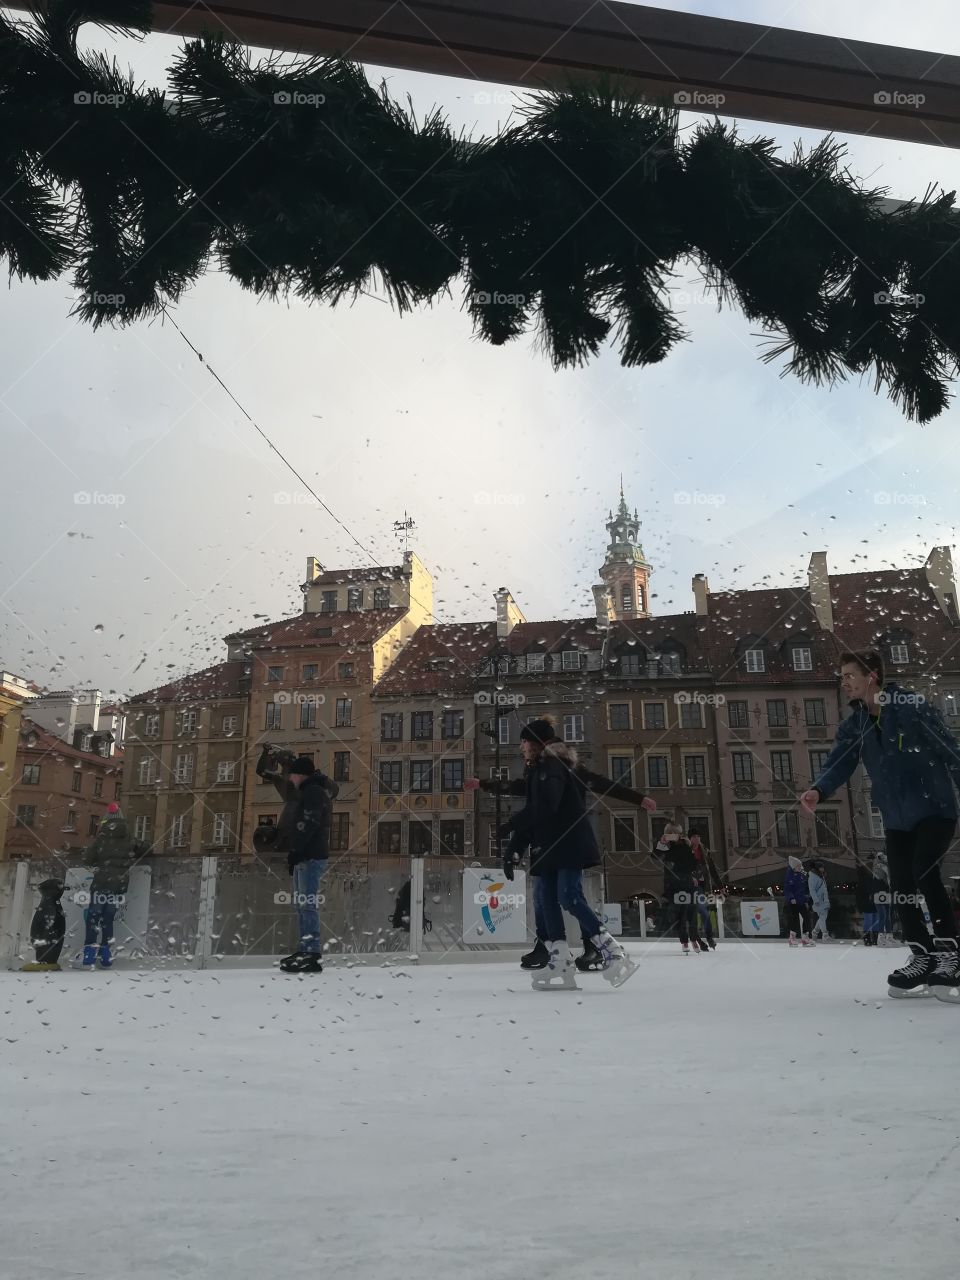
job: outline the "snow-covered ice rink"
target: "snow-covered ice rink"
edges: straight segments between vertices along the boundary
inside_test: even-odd
[[[291,978],[272,970],[1,974],[3,1114],[2,1276],[27,1280],[123,1280],[429,1277],[479,1277],[483,1280],[722,1280],[785,1275],[933,1280],[956,1276],[960,1246],[960,1120],[956,1091],[960,1010],[934,1000],[890,1000],[884,976],[906,953],[835,945],[800,953],[779,945],[726,944],[713,955],[682,957],[674,944],[630,945],[642,969],[617,991],[597,975],[580,975],[581,992],[531,992],[528,977],[506,964],[329,968],[319,977]]]

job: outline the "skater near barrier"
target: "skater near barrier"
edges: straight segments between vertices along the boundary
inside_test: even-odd
[[[790,946],[815,946],[810,934],[809,911],[810,896],[807,876],[800,858],[790,855],[784,883],[784,897],[785,911],[789,932],[788,942]]]
[[[35,911],[31,923],[30,936],[35,952],[35,961],[24,965],[21,971],[60,971],[59,961],[65,936],[65,916],[60,902],[65,886],[60,880],[48,879],[39,884],[40,902]]]
[[[707,900],[715,895],[721,884],[721,879],[709,853],[703,845],[699,831],[692,829],[688,834],[688,840],[694,856],[693,876],[695,888],[695,906],[696,912],[703,926],[703,933],[710,950],[716,950],[709,904]]]
[[[675,823],[667,823],[655,850],[655,857],[662,863],[664,871],[664,896],[668,928],[676,927],[683,954],[689,954],[691,941],[695,952],[706,953],[710,950],[707,942],[699,933],[696,899],[697,892],[695,875],[696,861],[692,847],[683,836],[683,828]]]
[[[576,774],[577,752],[555,737],[553,721],[546,717],[529,722],[521,732],[521,750],[527,766],[524,777],[526,805],[503,826],[499,834],[519,848],[532,848],[530,872],[537,882],[534,889],[539,951],[545,953],[543,967],[533,971],[533,987],[556,985],[575,988],[575,966],[565,937],[564,909],[577,919],[589,947],[587,954],[615,986],[626,980],[635,969],[618,943],[607,933],[585,899],[582,884],[582,870],[600,863],[599,847],[587,814],[586,785]]]
[[[94,875],[89,891],[89,902],[85,914],[85,931],[82,967],[91,971],[99,964],[104,970],[112,967],[114,957],[111,948],[114,938],[114,923],[117,910],[126,900],[131,868],[148,852],[147,846],[133,839],[118,804],[110,803],[93,842],[84,854],[84,865],[94,868]]]
[[[299,944],[297,951],[281,960],[279,968],[288,973],[322,972],[322,949],[320,927],[321,883],[327,868],[330,849],[332,824],[332,801],[340,791],[338,785],[315,768],[310,757],[295,757],[284,771],[283,782],[293,806],[289,821],[281,820],[281,837],[289,833],[288,869],[293,878],[292,904],[297,913]]]
[[[822,863],[812,863],[808,872],[808,888],[813,910],[816,915],[816,921],[811,931],[811,937],[815,938],[819,931],[822,941],[827,941],[829,937],[827,923],[830,907],[829,893],[825,873],[825,869]]]
[[[890,995],[904,995],[929,989],[942,999],[960,1002],[960,954],[956,922],[941,877],[941,863],[956,831],[957,805],[954,788],[960,781],[960,748],[938,712],[923,696],[885,682],[882,659],[878,653],[848,653],[841,656],[841,687],[851,706],[851,715],[843,721],[821,774],[801,798],[801,806],[810,813],[849,779],[860,762],[871,779],[873,803],[879,807],[884,822],[892,898],[913,956],[908,963],[888,976]],[[918,899],[924,898],[933,924],[933,936],[927,927]]]

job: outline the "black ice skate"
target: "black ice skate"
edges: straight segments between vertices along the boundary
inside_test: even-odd
[[[584,939],[584,953],[575,960],[577,971],[586,972],[602,970],[605,966],[605,959],[602,952],[591,939]]]
[[[936,966],[936,959],[921,946],[911,943],[912,958],[907,964],[888,975],[888,994],[896,998],[926,996],[931,994],[928,982]]]
[[[546,968],[549,962],[550,954],[546,944],[538,937],[535,947],[529,952],[524,954],[521,958],[520,964],[523,969],[537,970]]]
[[[960,951],[954,939],[938,940],[938,953],[935,958],[935,966],[929,978],[929,986],[933,995],[940,1000],[949,1003],[960,1004]],[[946,944],[945,950],[939,949]]]

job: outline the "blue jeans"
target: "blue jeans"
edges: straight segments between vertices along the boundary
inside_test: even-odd
[[[296,864],[293,873],[293,902],[297,911],[299,931],[299,951],[305,954],[320,954],[322,950],[320,935],[320,907],[322,900],[320,885],[327,867],[327,859],[312,859]]]
[[[562,869],[544,872],[535,877],[534,903],[537,937],[548,942],[565,940],[565,928],[561,910],[566,910],[579,922],[584,939],[593,937],[601,932],[602,924],[588,904],[582,889],[582,871],[578,869]]]
[[[698,901],[703,890],[697,890],[698,898],[696,905],[696,909],[698,914],[703,922],[705,936],[708,941],[712,939],[713,935],[712,924],[709,908],[704,902]]]
[[[84,945],[97,945],[108,946],[114,937],[114,920],[118,904],[105,901],[97,901],[98,898],[105,898],[114,896],[97,892],[92,895],[92,902],[86,912]]]

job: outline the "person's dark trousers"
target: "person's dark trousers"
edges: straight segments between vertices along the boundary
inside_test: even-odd
[[[676,904],[676,918],[675,923],[679,939],[683,945],[688,945],[690,940],[692,908],[688,905],[684,904]]]
[[[891,890],[903,929],[904,941],[930,948],[930,934],[920,906],[913,899],[920,894],[925,899],[936,937],[957,938],[957,926],[948,895],[941,878],[941,863],[956,831],[956,820],[930,817],[924,819],[909,831],[886,830],[886,844]]]
[[[109,946],[113,938],[114,930],[114,919],[117,909],[116,904],[106,902],[100,903],[94,902],[87,910],[84,941],[86,945],[95,945],[100,943],[104,946]]]
[[[561,911],[565,910],[577,920],[584,938],[594,937],[601,932],[601,922],[589,906],[582,889],[582,872],[578,869],[546,870],[535,877],[534,904],[538,935],[545,941],[565,941],[565,928]]]
[[[696,912],[700,919],[703,923],[704,935],[709,944],[713,939],[712,923],[709,908],[704,902],[698,901],[696,905]]]
[[[799,937],[803,932],[803,918],[801,912],[801,908],[795,903],[787,902],[785,905],[785,912],[788,931],[795,934]]]
[[[63,939],[56,942],[42,945],[35,947],[35,951],[36,963],[46,964],[47,963],[58,963],[63,947]]]

